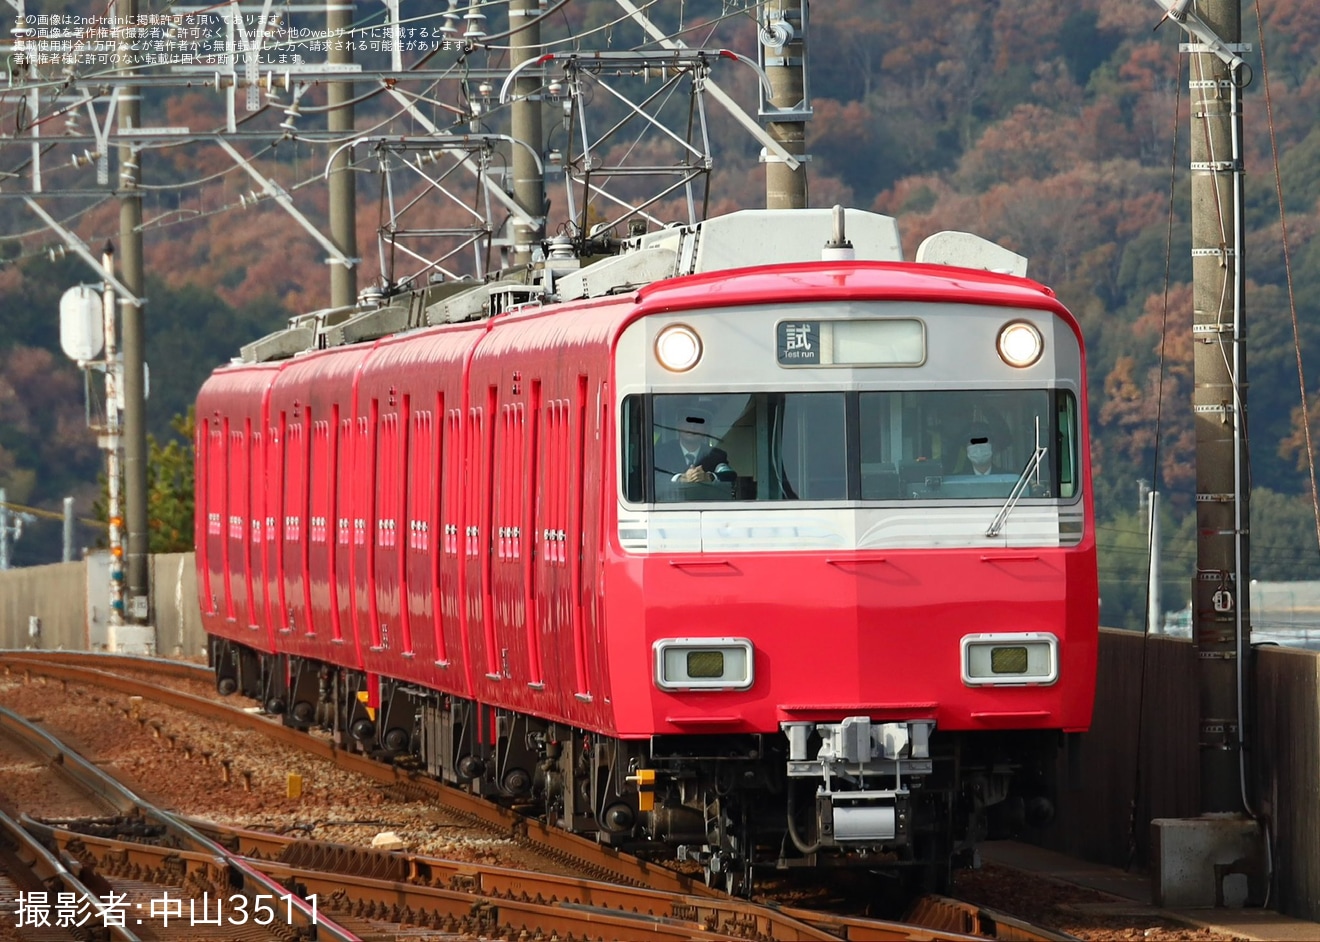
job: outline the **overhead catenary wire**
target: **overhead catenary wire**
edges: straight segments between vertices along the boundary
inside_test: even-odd
[[[504,48],[491,43],[516,34],[531,25],[562,13],[570,0],[561,0],[525,23],[518,24],[505,31],[465,42],[458,60],[438,76],[432,76],[428,88],[436,88],[443,80],[455,78],[454,70],[464,68],[467,57],[477,50],[496,51]],[[184,224],[248,204],[245,199],[211,211],[187,211],[176,208],[160,213],[148,224],[143,224],[142,229]],[[139,184],[138,188],[146,192],[175,192],[187,190],[232,175],[239,167],[232,167],[197,179],[163,184]],[[750,10],[759,8],[760,3],[743,4],[723,13],[714,20],[680,27],[680,32],[689,32],[701,28],[712,36],[720,23],[735,17],[750,15]],[[584,38],[610,30],[613,26],[631,18],[624,15],[566,39],[539,44],[543,48],[568,42],[580,44]],[[471,115],[428,96],[424,91],[414,96],[414,101],[426,102],[450,111],[456,116],[455,125],[471,120]],[[356,129],[352,138],[371,133],[403,117],[409,109],[403,107],[368,129]],[[42,123],[82,108],[86,103],[85,98],[40,117]],[[353,26],[354,34],[379,27],[362,24],[382,22],[380,14],[373,14]],[[306,140],[309,146],[338,146],[353,138]],[[142,149],[163,149],[185,146],[186,141],[169,141],[144,145]],[[384,83],[355,100],[361,102],[389,90],[395,83]],[[409,69],[417,71],[444,47],[436,45]],[[441,17],[448,11],[441,10],[434,13],[409,18],[402,23],[423,22]],[[271,103],[267,101],[259,111],[244,116],[240,121],[246,123],[269,110]],[[306,105],[302,110],[306,113],[317,113],[332,110],[332,106]],[[102,74],[110,74],[115,70],[103,70],[78,77],[80,81]],[[271,51],[286,47],[289,43],[275,43],[262,48]],[[505,106],[495,105],[481,117],[488,118]],[[497,0],[489,0],[474,6],[484,8],[498,5]],[[275,143],[253,155],[260,156],[279,144]],[[651,9],[659,0],[649,0],[642,9]],[[58,84],[68,85],[69,79],[65,76]],[[30,87],[57,83],[33,83]],[[310,178],[293,188],[312,182]]]

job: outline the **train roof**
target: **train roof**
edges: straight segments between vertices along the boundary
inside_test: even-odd
[[[638,293],[646,307],[682,309],[709,302],[714,290],[724,304],[761,302],[774,290],[768,281],[786,265],[803,273],[832,270],[835,279],[818,287],[823,301],[832,290],[854,297],[885,284],[885,297],[948,297],[951,292],[974,289],[980,302],[1050,307],[1048,290],[1024,279],[1028,260],[1002,247],[965,232],[941,232],[926,239],[916,252],[915,265],[933,266],[923,274],[903,259],[897,224],[890,216],[836,207],[832,209],[744,210],[695,224],[640,234],[614,245],[615,253],[602,258],[580,258],[569,238],[551,239],[544,259],[531,266],[502,272],[483,281],[461,280],[387,295],[379,288],[366,289],[355,307],[319,311],[293,317],[285,328],[245,346],[236,362],[250,364],[290,358],[307,352],[366,342],[426,327],[483,320],[509,310]],[[839,263],[849,268],[840,281]],[[933,279],[939,266],[948,269]]]

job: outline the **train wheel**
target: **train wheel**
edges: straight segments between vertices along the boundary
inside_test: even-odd
[[[750,896],[751,882],[750,876],[751,870],[750,864],[716,851],[703,864],[703,878],[707,885],[716,889],[721,889],[731,896]]]

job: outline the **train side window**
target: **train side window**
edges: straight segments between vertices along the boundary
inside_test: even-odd
[[[1057,428],[1056,471],[1059,488],[1058,493],[1060,498],[1071,498],[1076,496],[1079,488],[1077,460],[1077,432],[1078,428],[1076,398],[1069,392],[1059,390],[1056,394],[1057,414]]]
[[[623,487],[625,499],[630,502],[642,502],[645,498],[644,490],[645,472],[643,467],[644,455],[647,450],[643,446],[645,428],[644,415],[644,397],[635,395],[624,398],[621,413],[621,447],[620,466],[623,470]]]

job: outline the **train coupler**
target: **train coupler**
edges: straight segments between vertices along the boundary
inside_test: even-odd
[[[877,723],[862,715],[833,723],[787,722],[780,725],[789,741],[788,777],[793,778],[819,778],[815,807],[815,832],[819,845],[860,847],[905,844],[909,841],[910,797],[904,781],[930,774],[934,770],[928,744],[935,725],[931,720]],[[809,755],[813,736],[819,737],[815,757]]]

